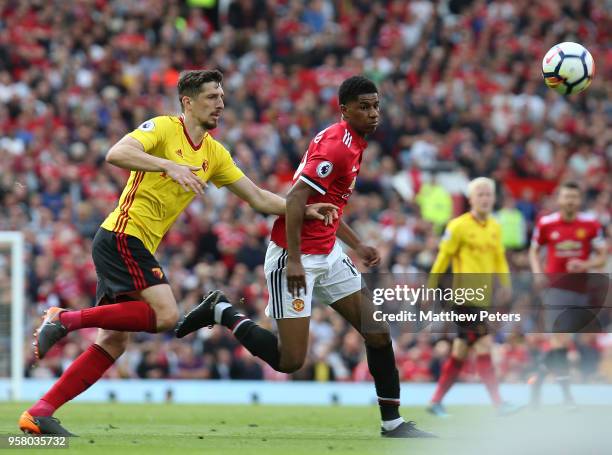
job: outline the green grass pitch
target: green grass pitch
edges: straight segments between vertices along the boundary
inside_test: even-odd
[[[66,427],[81,437],[70,439],[70,449],[45,449],[42,453],[81,453],[129,454],[174,453],[295,455],[302,454],[428,454],[474,454],[478,453],[522,455],[607,454],[612,453],[612,431],[609,427],[612,416],[612,409],[608,407],[584,407],[572,414],[562,407],[546,407],[539,411],[526,410],[509,417],[497,417],[491,407],[449,407],[451,418],[437,419],[427,414],[423,408],[401,408],[404,418],[415,420],[421,428],[434,432],[441,437],[435,440],[390,440],[380,438],[378,409],[374,407],[263,406],[150,404],[89,404],[73,403],[62,408],[56,415]],[[16,425],[19,414],[28,407],[28,403],[0,403],[0,435],[19,435]],[[41,453],[37,451],[21,449],[19,453]]]

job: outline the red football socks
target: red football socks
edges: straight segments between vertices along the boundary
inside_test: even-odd
[[[438,381],[438,385],[432,398],[432,403],[440,403],[445,395],[456,380],[460,372],[464,362],[452,356],[450,356],[443,365],[441,375]]]
[[[106,370],[114,363],[115,359],[100,346],[93,344],[72,363],[47,393],[32,407],[27,411],[33,416],[51,416],[60,406],[76,397],[100,379]]]
[[[95,327],[110,330],[137,332],[156,332],[156,315],[152,308],[144,301],[132,301],[99,306],[82,310],[61,312],[60,317],[60,322],[70,331],[88,327]]]
[[[502,403],[498,388],[498,383],[490,354],[482,354],[477,356],[476,363],[476,369],[486,387],[493,402],[496,406]]]

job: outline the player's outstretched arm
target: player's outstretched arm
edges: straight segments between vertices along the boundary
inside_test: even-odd
[[[228,189],[250,205],[255,210],[262,213],[277,215],[285,215],[286,209],[286,201],[277,195],[261,188],[255,185],[248,177],[244,176],[235,182],[227,185]],[[304,206],[305,219],[317,219],[325,222],[326,226],[338,218],[337,210],[337,206],[327,203],[317,203]]]
[[[337,237],[341,240],[357,253],[367,267],[372,267],[378,265],[381,260],[380,254],[376,248],[367,245],[362,242],[355,231],[342,220],[341,219],[337,233]]]
[[[301,289],[306,290],[306,284],[305,273],[301,261],[301,234],[306,204],[309,197],[314,194],[314,190],[302,180],[298,180],[292,188],[287,196],[286,205],[286,223],[287,255],[287,267],[286,271],[288,287],[288,290],[294,298],[299,297]]]
[[[244,176],[232,183],[226,186],[230,191],[249,204],[255,210],[262,213],[278,215],[285,215],[285,200],[277,195],[261,188],[255,185],[248,177]]]
[[[197,194],[203,194],[203,189],[207,184],[193,173],[201,168],[194,166],[181,165],[168,160],[146,153],[144,147],[138,140],[126,135],[112,147],[106,155],[106,161],[116,166],[133,171],[141,171],[164,172],[171,178],[181,185],[187,191],[193,191]]]

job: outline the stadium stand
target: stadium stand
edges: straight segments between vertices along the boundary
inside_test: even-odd
[[[220,1],[212,9],[200,8],[195,1],[82,0],[74,2],[27,0],[1,2],[0,15],[0,230],[21,230],[27,237],[27,289],[29,333],[46,307],[58,304],[71,309],[91,305],[97,280],[90,256],[92,236],[117,199],[128,174],[103,162],[108,147],[149,117],[179,111],[176,83],[181,69],[218,68],[225,74],[226,108],[215,137],[225,144],[245,173],[271,191],[286,194],[294,170],[313,135],[338,117],[335,94],[339,83],[348,76],[362,72],[380,84],[384,122],[370,141],[348,215],[351,225],[383,252],[382,271],[407,272],[427,271],[434,259],[439,236],[446,221],[465,209],[464,184],[474,176],[489,175],[498,181],[498,203],[512,270],[527,270],[526,248],[535,219],[555,205],[551,194],[559,181],[570,178],[581,182],[587,195],[586,210],[596,214],[612,235],[612,139],[610,135],[612,51],[610,43],[610,10],[600,1],[561,1],[555,2],[452,0],[445,1],[291,0]],[[199,302],[204,292],[221,287],[234,299],[245,297],[247,313],[261,324],[272,326],[262,313],[268,299],[262,265],[272,220],[253,212],[225,190],[209,189],[207,197],[194,202],[167,235],[157,254],[184,312]],[[180,341],[166,335],[138,334],[120,361],[107,373],[107,377],[368,381],[369,375],[360,338],[328,308],[319,307],[313,313],[310,354],[305,368],[291,376],[277,373],[239,347],[228,332],[216,327]],[[540,72],[541,49],[571,38],[584,44],[595,58],[598,76],[586,93],[567,101],[544,87]],[[449,349],[448,338],[403,334],[395,339],[401,378],[406,381],[432,381]],[[525,381],[537,351],[547,344],[547,336],[514,334],[500,338],[494,357],[503,381]],[[612,336],[586,334],[578,336],[573,355],[573,374],[582,381],[612,381]],[[26,373],[31,377],[55,377],[95,338],[94,328],[68,337],[35,367],[30,356]],[[462,376],[466,382],[475,377],[469,364]],[[435,210],[438,203],[449,210]]]

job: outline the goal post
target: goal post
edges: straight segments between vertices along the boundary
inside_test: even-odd
[[[10,389],[8,399],[18,401],[21,397],[21,391],[24,375],[24,343],[25,283],[24,240],[23,233],[15,231],[0,231],[0,250],[8,252],[11,260],[6,260],[2,266],[10,277],[9,283],[10,291],[1,293],[10,298],[10,302],[0,301],[0,305],[10,305],[10,322],[8,326],[8,332],[2,338],[2,342],[10,346],[10,353],[5,361],[10,366],[1,375],[10,374]],[[5,354],[7,346],[3,346],[1,350]],[[10,332],[10,341],[7,339]]]

